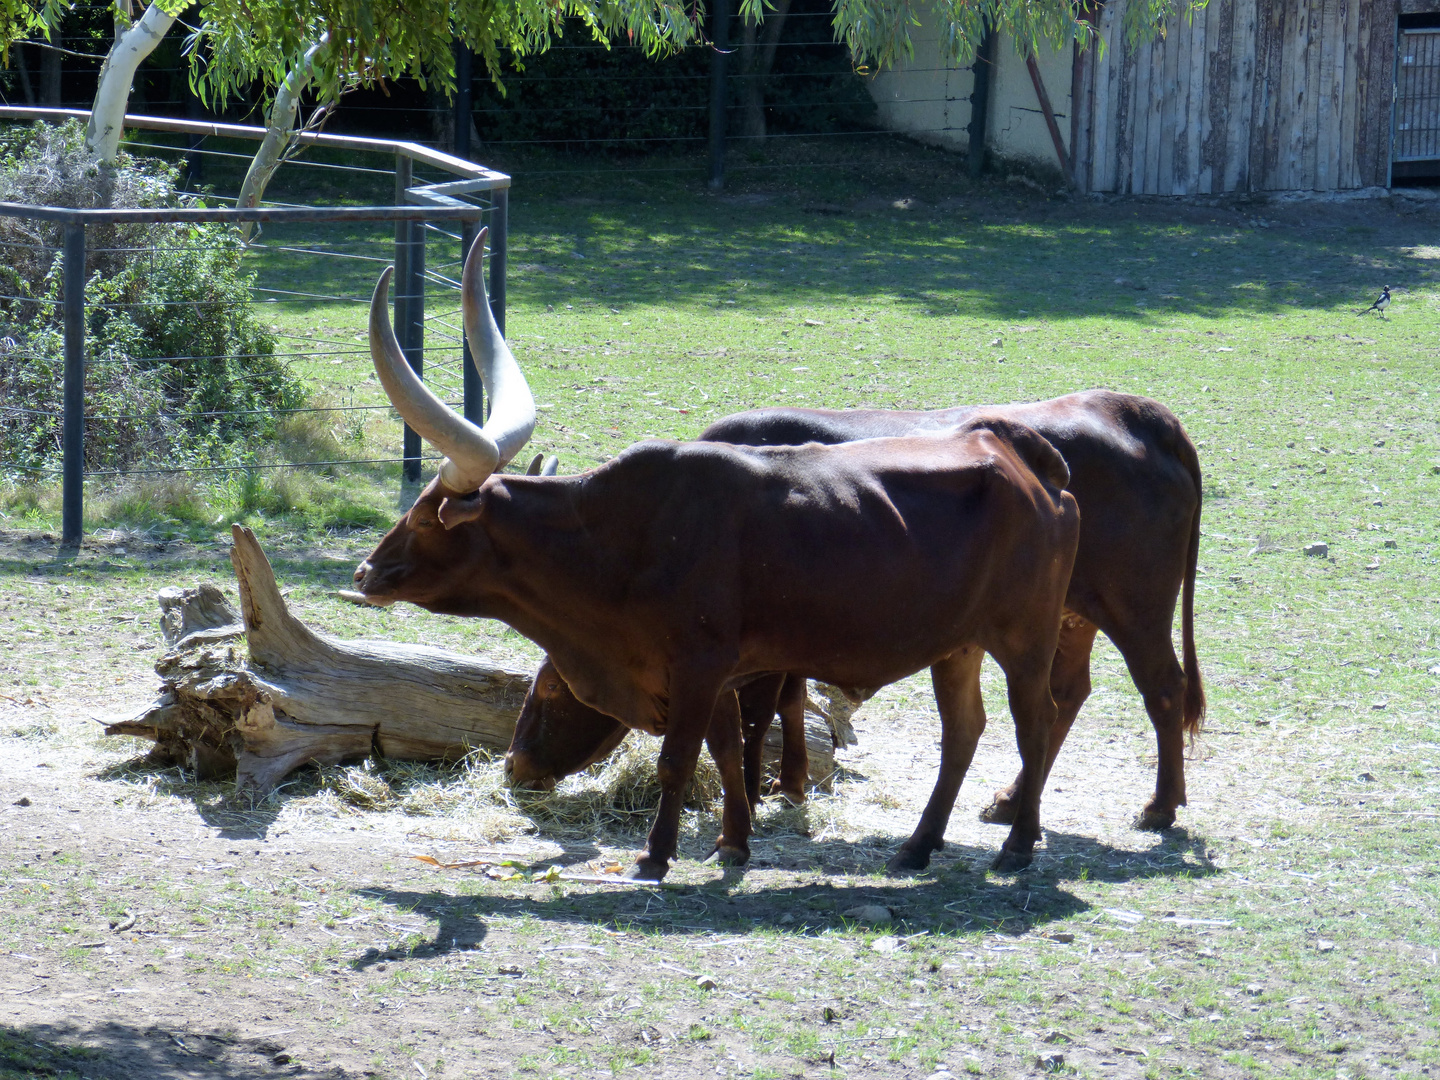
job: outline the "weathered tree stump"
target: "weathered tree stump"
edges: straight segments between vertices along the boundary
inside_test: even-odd
[[[342,641],[314,632],[289,613],[264,554],[251,531],[235,525],[231,558],[238,580],[248,658],[238,647],[238,633],[202,628],[178,639],[156,668],[164,683],[159,699],[137,717],[107,726],[108,734],[140,735],[158,742],[152,758],[186,765],[205,777],[235,774],[238,789],[258,795],[268,793],[289,773],[304,764],[334,764],[375,755],[404,760],[443,761],[457,759],[478,746],[501,753],[508,747],[518,712],[531,682],[531,674],[439,649],[376,641]],[[168,622],[186,625],[184,617],[171,617],[189,592],[198,594],[189,608],[208,610],[212,619],[225,617],[212,601],[200,600],[205,587],[161,600]]]
[[[237,789],[259,797],[269,793],[291,772],[306,764],[330,765],[373,756],[419,761],[454,761],[477,747],[499,753],[507,750],[532,674],[437,648],[377,641],[341,641],[313,631],[289,613],[269,564],[252,531],[236,525],[231,553],[241,600],[240,621],[214,585],[161,590],[162,633],[171,648],[155,666],[163,682],[158,699],[131,719],[107,724],[106,733],[153,739],[152,763],[184,766],[204,779],[235,775]],[[805,717],[811,782],[828,790],[835,770],[834,749],[856,741],[848,718],[855,708],[835,689],[812,681]],[[781,736],[775,724],[765,745],[767,766],[779,761]]]

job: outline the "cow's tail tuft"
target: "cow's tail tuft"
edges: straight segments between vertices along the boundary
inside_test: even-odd
[[[1182,596],[1182,648],[1185,679],[1185,696],[1183,708],[1183,728],[1193,738],[1201,728],[1206,709],[1206,697],[1194,641],[1194,602],[1203,497],[1198,453],[1186,437],[1183,442],[1188,451],[1186,464],[1193,477],[1196,493],[1196,504],[1193,513]]]

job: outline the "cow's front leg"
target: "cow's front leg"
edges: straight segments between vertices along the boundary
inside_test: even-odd
[[[984,653],[978,646],[966,646],[931,667],[931,673],[941,724],[941,764],[935,787],[916,830],[889,861],[886,868],[892,873],[922,870],[928,866],[932,852],[943,848],[943,838],[958,792],[972,760],[986,721],[979,679]]]
[[[742,742],[741,719],[736,693],[727,691],[719,695],[707,734],[707,743],[721,775],[723,797],[722,830],[715,847],[705,862],[727,866],[745,865],[750,855],[748,842],[752,827],[751,809],[742,762]]]
[[[663,878],[677,849],[680,817],[685,793],[693,777],[700,749],[706,737],[722,683],[721,679],[686,679],[672,676],[666,730],[657,764],[657,774],[661,789],[661,799],[645,850],[625,876],[635,880],[659,881]]]

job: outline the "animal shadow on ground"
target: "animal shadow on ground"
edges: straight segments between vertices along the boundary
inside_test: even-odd
[[[261,1038],[236,1038],[218,1033],[202,1033],[181,1029],[146,1027],[111,1022],[89,1025],[69,1022],[23,1026],[0,1025],[0,1076],[81,1076],[94,1080],[244,1080],[281,1076],[306,1080],[340,1080],[350,1074],[338,1069],[313,1070],[291,1061],[280,1044]]]
[[[994,853],[966,845],[950,845],[928,873],[905,879],[836,879],[819,868],[794,872],[804,880],[744,890],[745,868],[732,868],[705,884],[613,885],[594,892],[570,893],[563,877],[536,896],[466,895],[440,887],[427,891],[363,888],[355,895],[386,904],[407,915],[433,918],[439,923],[430,941],[384,951],[371,948],[349,961],[357,971],[379,962],[427,958],[453,951],[480,947],[492,919],[524,915],[543,923],[703,934],[744,932],[758,927],[806,937],[857,922],[873,922],[876,907],[888,911],[887,931],[902,935],[983,930],[1017,937],[1091,912],[1091,905],[1063,886],[1064,881],[1088,878],[1116,881],[1183,876],[1207,876],[1216,872],[1199,842],[1174,829],[1148,851],[1125,851],[1089,838],[1050,833],[1049,845],[1032,870],[994,879],[983,870]],[[817,845],[827,849],[853,847],[855,852],[830,851],[830,857],[809,863],[870,863],[871,872],[884,864],[874,854],[894,846],[894,837],[872,837]],[[568,862],[564,857],[544,860],[545,865]],[[849,914],[860,908],[871,909],[864,915]]]

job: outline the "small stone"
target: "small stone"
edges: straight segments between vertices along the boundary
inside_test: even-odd
[[[893,918],[893,913],[887,906],[872,904],[855,906],[843,912],[841,916],[861,922],[872,924],[889,924]]]
[[[1378,448],[1380,447],[1384,447],[1386,443],[1386,439],[1376,439],[1373,445]]]
[[[993,339],[990,343],[990,347],[1001,347],[1003,344],[1003,340],[998,337]]]
[[[1073,933],[1064,931],[1060,931],[1041,935],[1050,940],[1059,943],[1069,944],[1074,942],[1075,938]]]
[[[1375,782],[1375,775],[1367,771],[1357,775],[1356,780],[1363,782]]]
[[[1042,1041],[1047,1044],[1067,1043],[1072,1041],[1071,1037],[1067,1034],[1059,1030],[1050,1030],[1043,1036]]]
[[[1319,952],[1329,952],[1335,950],[1335,945],[1333,941],[1321,938],[1317,940],[1316,947]]]
[[[872,950],[881,953],[890,953],[898,950],[901,946],[901,942],[898,937],[886,935],[876,939],[871,945]]]
[[[709,975],[701,975],[695,979],[695,985],[697,989],[707,991],[712,991],[718,988],[718,983],[714,977]]]
[[[1371,704],[1371,709],[1377,711],[1382,711],[1388,708],[1388,700],[1379,700]]]
[[[1064,1066],[1065,1059],[1063,1054],[1057,1053],[1037,1055],[1036,1064],[1043,1070],[1049,1072],[1056,1072]]]
[[[948,1070],[940,1069],[929,1075],[926,1080],[954,1080],[954,1074]]]
[[[823,326],[824,324],[819,320],[808,318],[804,320],[803,325],[815,327]]]
[[[1387,549],[1398,549],[1398,542],[1394,539],[1387,539],[1383,541],[1383,547]]]
[[[501,975],[512,976],[523,976],[523,969],[517,965],[499,965],[496,972]]]
[[[22,795],[21,797],[14,801],[12,805],[22,807],[28,807],[32,805],[32,801],[28,795]]]
[[[1245,987],[1245,994],[1252,996],[1260,996],[1264,991],[1263,985],[1251,983]]]
[[[1304,547],[1303,551],[1306,556],[1317,557],[1324,557],[1328,556],[1328,544],[1321,542],[1312,542]]]

